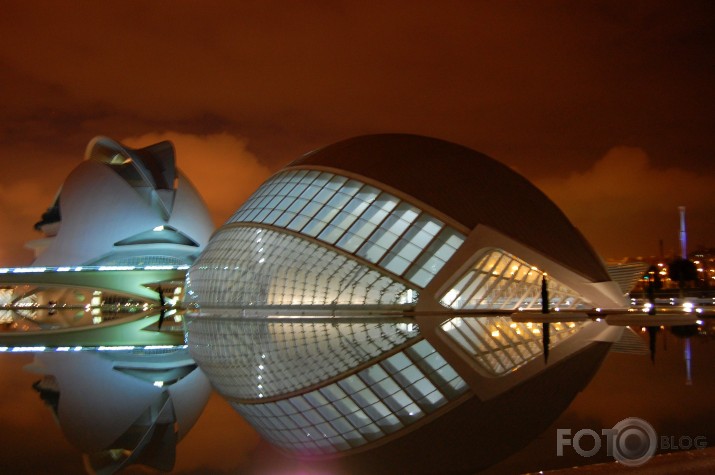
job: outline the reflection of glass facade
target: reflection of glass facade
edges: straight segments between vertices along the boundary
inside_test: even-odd
[[[220,392],[231,399],[256,399],[294,392],[334,377],[372,360],[418,336],[418,329],[413,324],[347,323],[338,324],[318,323],[270,323],[232,319],[215,319],[207,317],[192,322],[191,333],[192,354],[202,363],[203,370],[212,375],[212,382]]]
[[[401,429],[441,407],[467,390],[466,384],[432,347],[427,341],[422,340],[400,352],[343,379],[315,390],[296,396],[263,404],[231,403],[267,440],[280,447],[299,451],[304,454],[328,454],[360,446]]]
[[[442,324],[442,330],[473,358],[477,361],[486,372],[492,375],[501,375],[518,368],[533,359],[543,354],[542,335],[542,324],[513,322],[510,317],[458,318],[453,318]],[[567,323],[555,322],[550,324],[550,339],[552,348],[568,337],[575,333],[582,323]]]

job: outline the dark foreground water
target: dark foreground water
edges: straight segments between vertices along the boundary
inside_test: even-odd
[[[650,423],[661,438],[670,441],[686,441],[704,437],[710,446],[715,445],[715,408],[711,399],[715,391],[715,337],[700,336],[691,338],[691,385],[686,384],[685,341],[661,330],[654,364],[645,356],[610,353],[593,380],[553,425],[530,444],[485,472],[489,474],[520,473],[612,461],[606,454],[605,448],[590,458],[583,458],[566,446],[562,458],[556,455],[557,429],[571,429],[572,435],[581,429],[591,429],[599,433],[628,417],[638,417]],[[39,377],[21,369],[32,361],[32,355],[2,354],[0,362],[0,473],[29,474],[84,473],[81,453],[65,440],[50,411],[31,386]],[[290,475],[351,473],[350,469],[337,463],[319,467],[286,459],[272,451],[242,419],[217,395],[213,394],[199,421],[178,447],[174,474],[253,474]],[[122,473],[155,473],[140,467],[133,467]],[[584,438],[584,449],[590,449],[588,438]],[[435,449],[439,450],[440,441],[435,441]],[[396,474],[404,467],[395,467]]]

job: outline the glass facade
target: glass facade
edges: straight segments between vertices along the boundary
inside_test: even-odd
[[[373,269],[328,248],[295,236],[268,229],[251,226],[224,228],[216,234],[202,255],[201,262],[189,271],[190,297],[198,295],[202,306],[217,306],[226,305],[234,307],[268,305],[339,305],[394,304],[413,303],[417,296],[416,292]]]
[[[261,186],[215,235],[187,276],[188,297],[200,306],[202,313],[188,318],[189,349],[216,389],[270,442],[281,448],[310,455],[327,455],[359,447],[409,426],[469,391],[465,382],[420,334],[417,324],[390,322],[388,311],[402,312],[416,309],[421,292],[465,241],[465,236],[428,213],[372,185],[331,173],[313,170],[290,169],[277,174]],[[500,249],[488,249],[439,301],[450,309],[533,309],[541,306],[541,271]],[[483,368],[486,375],[501,376],[542,354],[540,328],[532,324],[518,324],[505,317],[469,318],[460,316],[443,322],[440,329]],[[552,307],[577,308],[584,302],[568,288],[551,279],[549,288]],[[308,318],[330,318],[337,309],[348,309],[363,320],[384,311],[374,323],[312,321]],[[576,324],[552,324],[552,345],[576,332]]]
[[[467,385],[426,340],[422,340],[400,352],[336,382],[306,393],[278,401],[255,404],[232,402],[232,406],[258,430],[264,438],[279,447],[309,455],[324,455],[355,448],[399,430],[430,414],[467,391]]]
[[[535,267],[516,257],[499,249],[489,249],[457,282],[441,299],[442,305],[456,309],[471,309],[538,310],[542,309],[541,292],[541,281],[543,273]],[[489,374],[497,376],[519,368],[529,361],[543,354],[542,324],[517,323],[507,316],[492,317],[459,317],[450,319],[442,324],[441,329],[481,366]],[[552,278],[548,278],[549,306],[553,309],[579,309],[585,302],[579,295]],[[550,323],[550,342],[553,347],[576,332],[582,323],[556,323]]]
[[[420,287],[424,288],[464,241],[464,236],[438,219],[386,192],[353,179],[325,172],[310,170],[287,170],[276,175],[259,188],[227,223],[251,222],[288,229],[334,246],[406,279]]]
[[[532,223],[550,220],[572,233],[573,229],[545,198],[507,170],[499,173],[499,189],[524,188],[517,194],[541,200],[538,213],[523,213],[523,199],[500,200],[493,187],[473,187],[470,178],[460,182],[460,189],[432,188],[432,176],[402,175],[402,170],[376,165],[377,156],[362,164],[360,154],[371,153],[370,147],[342,156],[342,148],[328,149],[323,157],[309,155],[269,178],[215,234],[186,276],[187,299],[199,310],[186,316],[188,348],[215,388],[267,441],[288,452],[320,457],[365,450],[417,430],[468,400],[478,405],[481,394],[496,398],[535,375],[529,369],[504,377],[543,354],[542,324],[515,322],[507,316],[518,310],[541,310],[543,271],[500,249],[499,234],[511,237],[549,260],[549,250],[561,252],[551,263],[566,262],[573,268],[601,269],[591,251],[570,238],[546,232],[534,235]],[[549,306],[555,310],[590,308],[590,303],[558,280],[549,279]],[[559,345],[576,333],[582,323],[549,323],[551,345]],[[409,142],[404,156],[392,154],[392,148],[377,151],[399,158],[433,152],[413,147],[413,138],[378,137],[374,145]],[[453,159],[476,170],[461,147]],[[416,322],[424,319],[438,327],[422,335]],[[569,285],[581,290],[581,284],[554,270]],[[497,384],[493,391],[487,386],[469,388],[464,379],[479,384]],[[509,411],[490,401],[488,410]],[[449,365],[431,344],[444,349]],[[481,224],[497,233],[479,233]],[[482,247],[478,244],[491,236],[496,240]],[[460,416],[455,410],[444,422]],[[437,345],[433,337],[455,350]],[[467,229],[473,239],[465,246]],[[472,192],[473,200],[462,199]]]
[[[533,266],[510,254],[498,249],[489,249],[458,281],[440,300],[443,305],[456,309],[503,309],[507,310],[526,309],[541,309],[541,278],[543,273]],[[548,285],[550,308],[574,309],[582,307],[586,302],[576,293],[553,279],[549,278]]]
[[[366,183],[329,173],[305,170],[290,170],[278,174],[263,185],[215,235],[187,276],[187,294],[205,313],[187,319],[190,352],[216,387],[267,439],[285,448],[323,455],[355,447],[395,431],[429,414],[468,389],[465,383],[420,336],[417,324],[382,321],[362,323],[319,323],[300,320],[316,309],[325,317],[338,305],[361,313],[369,305],[377,311],[413,309],[423,289],[463,242],[465,236],[409,203]],[[296,311],[295,322],[271,321],[271,316]]]

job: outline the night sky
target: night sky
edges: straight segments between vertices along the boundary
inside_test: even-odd
[[[379,1],[126,1],[81,2],[0,0],[0,266],[29,264],[33,255],[22,244],[42,236],[31,228],[50,204],[65,177],[82,159],[86,145],[94,136],[105,135],[136,148],[169,138],[176,146],[178,163],[202,194],[218,227],[268,176],[308,151],[355,135],[388,132],[417,133],[456,142],[487,154],[520,172],[551,196],[603,257],[655,256],[662,238],[666,254],[677,250],[678,205],[687,205],[690,247],[715,245],[715,3],[710,1]],[[673,339],[654,366],[644,357],[609,355],[602,371],[557,424],[567,427],[607,428],[628,416],[647,418],[663,434],[713,436],[713,412],[702,408],[714,392],[712,339],[695,347],[696,384],[685,387],[681,343]],[[30,384],[38,378],[21,370],[29,356],[0,357],[1,471],[16,473],[81,473],[80,454],[69,446]],[[179,447],[176,473],[259,473],[258,435],[215,394],[201,420]],[[553,460],[555,425],[525,454],[504,463],[503,471],[538,470],[540,458]]]
[[[87,142],[96,135],[105,135],[135,147],[163,139],[173,140],[179,165],[196,184],[219,226],[265,178],[288,162],[313,149],[359,134],[387,132],[419,133],[456,142],[492,156],[519,171],[549,194],[604,257],[657,255],[660,238],[667,254],[677,249],[678,205],[687,205],[690,246],[715,245],[713,186],[715,179],[715,4],[707,1],[491,2],[460,1],[302,2],[175,1],[67,2],[3,1],[0,17],[0,163],[0,265],[28,264],[32,255],[21,244],[41,235],[31,228],[51,202],[64,178],[82,158]]]

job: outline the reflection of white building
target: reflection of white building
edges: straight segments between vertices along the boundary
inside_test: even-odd
[[[119,351],[43,353],[37,354],[34,362],[28,369],[44,375],[34,386],[44,400],[51,408],[67,440],[84,453],[85,464],[90,473],[112,473],[131,464],[142,464],[166,471],[172,470],[175,459],[175,446],[188,432],[197,420],[206,404],[211,391],[209,382],[185,350],[162,350],[152,352]]]
[[[84,265],[177,265],[192,262],[202,249],[213,228],[205,205],[195,189],[187,179],[176,167],[173,147],[170,142],[161,142],[142,149],[131,149],[104,137],[97,137],[88,145],[84,161],[71,172],[62,187],[54,204],[35,226],[46,234],[45,238],[31,242],[28,246],[35,249],[37,257],[33,265],[40,266]]]
[[[46,237],[29,244],[38,252],[33,267],[0,269],[0,305],[0,352],[12,347],[36,348],[39,352],[30,368],[44,376],[33,386],[52,409],[67,440],[85,454],[85,465],[89,473],[109,474],[133,464],[142,464],[169,472],[175,463],[176,443],[189,431],[203,410],[210,393],[210,384],[183,346],[183,323],[177,305],[183,296],[185,271],[204,247],[213,228],[207,210],[195,189],[176,168],[173,146],[166,141],[135,151],[102,136],[89,143],[85,160],[69,174],[55,202],[36,226]]]
[[[466,148],[439,140],[409,135],[375,135],[346,140],[304,156],[267,180],[215,235],[189,272],[186,286],[201,312],[189,317],[189,349],[216,389],[269,441],[289,453],[317,458],[341,455],[371,469],[401,466],[409,460],[424,472],[468,471],[485,466],[515,450],[546,428],[590,378],[621,331],[596,322],[551,324],[551,355],[548,366],[543,360],[541,325],[515,322],[509,315],[520,309],[541,309],[541,277],[549,274],[550,307],[558,310],[625,307],[623,294],[591,247],[551,201],[525,179],[498,162]]]

